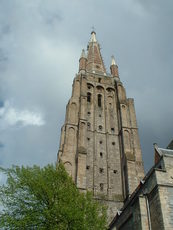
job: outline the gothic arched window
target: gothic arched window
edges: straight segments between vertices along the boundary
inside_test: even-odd
[[[87,102],[91,102],[91,93],[89,91],[87,94]]]
[[[102,99],[102,95],[100,94],[98,94],[98,106],[101,107]]]

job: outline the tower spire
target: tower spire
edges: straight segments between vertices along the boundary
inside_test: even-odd
[[[88,46],[87,63],[86,70],[90,72],[104,74],[106,74],[106,69],[104,65],[100,50],[100,46],[98,42],[97,41],[96,36],[96,32],[93,30],[92,29],[91,36]]]

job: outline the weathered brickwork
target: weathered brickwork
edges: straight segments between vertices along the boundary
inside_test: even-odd
[[[64,126],[62,128],[60,146],[58,156],[58,160],[63,162],[67,170],[74,180],[81,191],[89,190],[93,192],[95,198],[100,200],[109,206],[108,211],[109,218],[112,218],[121,207],[126,196],[132,193],[144,175],[143,165],[134,105],[133,99],[127,99],[125,90],[119,78],[117,65],[113,63],[111,66],[111,75],[107,74],[101,55],[99,45],[95,37],[94,31],[88,46],[88,52],[86,56],[83,50],[79,63],[79,71],[74,80],[73,85],[72,96],[69,101],[66,110],[66,117]]]

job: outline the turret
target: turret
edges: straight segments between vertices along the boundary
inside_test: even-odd
[[[119,77],[118,69],[118,65],[116,63],[114,56],[112,56],[111,65],[110,67],[111,75],[113,75],[113,77]]]
[[[86,70],[86,66],[87,58],[85,52],[85,51],[83,48],[81,55],[81,56],[79,60],[79,73],[83,72],[84,74]]]

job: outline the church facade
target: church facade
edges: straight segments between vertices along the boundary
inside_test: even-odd
[[[134,100],[126,97],[126,92],[119,75],[118,71],[118,67],[113,56],[110,68],[110,73],[107,73],[101,54],[99,44],[96,38],[96,33],[93,31],[87,47],[87,53],[83,49],[79,62],[79,70],[74,79],[72,89],[72,95],[66,107],[66,113],[65,122],[62,127],[60,145],[58,153],[58,161],[62,161],[67,171],[71,175],[79,190],[84,192],[87,190],[92,192],[95,198],[108,205],[108,216],[110,221],[116,215],[117,211],[121,209],[124,203],[137,187],[144,175],[144,170],[137,125],[134,104]]]

